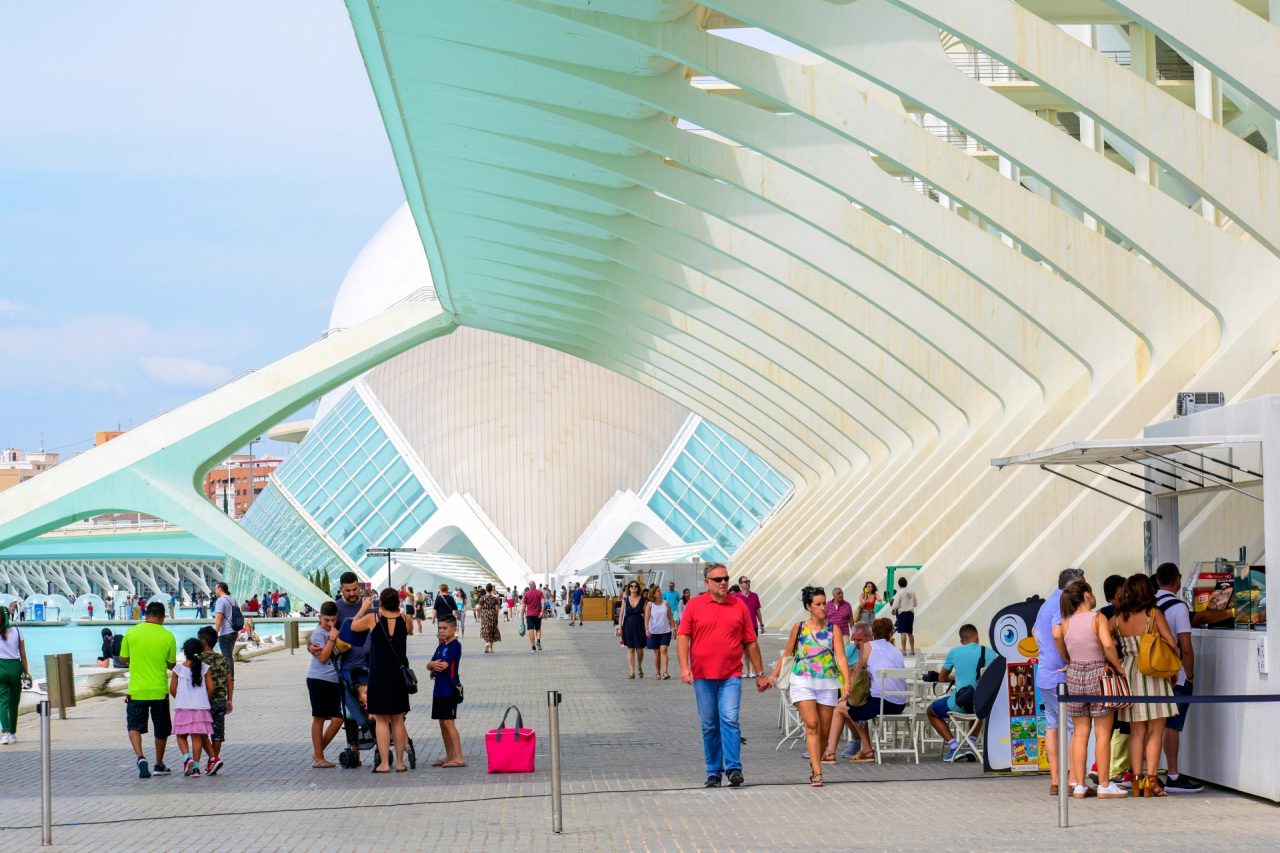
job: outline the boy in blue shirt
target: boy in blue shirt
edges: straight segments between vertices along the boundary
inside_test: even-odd
[[[445,746],[445,757],[433,762],[433,766],[450,768],[467,766],[463,756],[459,732],[456,727],[457,708],[463,698],[459,672],[459,665],[462,652],[461,643],[456,639],[457,629],[457,618],[451,614],[438,617],[437,623],[438,646],[427,666],[433,681],[432,719],[439,720],[442,739]]]

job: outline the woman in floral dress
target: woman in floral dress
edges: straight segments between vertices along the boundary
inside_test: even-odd
[[[498,625],[498,612],[502,602],[500,598],[495,593],[492,583],[486,585],[485,590],[476,605],[481,627],[481,637],[485,644],[484,653],[493,653],[493,644],[502,641]]]

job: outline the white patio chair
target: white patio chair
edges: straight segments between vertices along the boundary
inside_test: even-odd
[[[778,692],[781,698],[781,711],[783,719],[783,736],[775,748],[777,752],[784,743],[790,742],[789,749],[805,739],[805,727],[795,707],[791,702],[789,694],[789,687],[780,687]]]
[[[948,715],[948,723],[958,744],[957,750],[950,760],[954,763],[967,754],[972,754],[976,760],[982,761],[982,749],[981,744],[984,728],[982,721],[974,714],[969,714],[953,711]]]
[[[912,682],[917,676],[915,669],[883,669],[876,671],[876,679],[881,686],[880,714],[872,720],[869,729],[877,764],[882,763],[883,754],[906,754],[914,756],[915,763],[919,764],[919,747],[918,714],[911,704]],[[902,714],[884,714],[884,704],[886,700],[907,705]],[[902,691],[885,689],[886,679],[903,679],[907,681],[906,689]]]

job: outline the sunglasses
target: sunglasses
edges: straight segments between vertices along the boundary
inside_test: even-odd
[[[726,583],[729,581],[729,577],[727,576],[712,577],[708,577],[705,579],[709,582],[718,583]]]

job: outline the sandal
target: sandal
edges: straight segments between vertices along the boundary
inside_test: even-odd
[[[629,673],[628,678],[629,679],[635,679],[635,673],[633,672],[634,673]]]
[[[820,774],[811,774],[810,779],[810,783],[811,787],[823,787],[823,775],[819,773]]]
[[[820,760],[822,764],[836,764],[837,760],[834,753],[827,753],[823,754]]]
[[[323,761],[318,762],[313,760],[312,769],[326,769],[333,768],[336,766],[333,762]]]
[[[395,772],[399,773],[400,772],[407,772],[408,768],[403,766],[401,767],[397,767],[395,768]]]
[[[1157,775],[1148,775],[1145,779],[1145,785],[1142,796],[1147,797],[1164,797],[1168,796]]]
[[[849,759],[851,763],[856,763],[860,762],[873,761],[875,760],[875,755],[873,751],[872,753],[860,753],[854,756]]]
[[[450,763],[446,763],[440,766],[450,769],[459,768],[468,766],[464,760],[463,762]]]
[[[445,765],[446,759],[442,758],[433,762],[431,766],[436,767],[441,767]]]
[[[376,766],[372,771],[372,773],[377,774],[386,774],[392,771],[389,769],[378,769]]]

